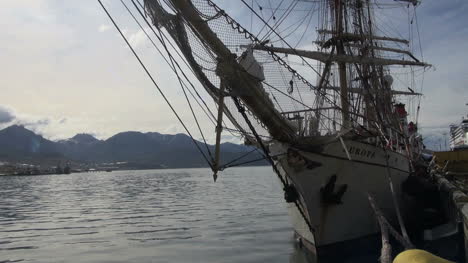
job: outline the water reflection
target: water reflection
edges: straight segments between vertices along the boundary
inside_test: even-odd
[[[217,183],[213,183],[209,169],[134,171],[120,171],[109,173],[98,173],[25,177],[0,177],[0,252],[2,262],[19,261],[49,262],[54,261],[81,262],[294,262],[307,263],[304,252],[294,246],[293,236],[279,184],[269,168],[240,168],[225,171]]]

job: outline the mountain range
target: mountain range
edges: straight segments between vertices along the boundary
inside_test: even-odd
[[[22,126],[14,125],[0,131],[0,161],[28,162],[33,164],[52,163],[59,161],[71,161],[79,163],[125,163],[131,168],[175,168],[208,167],[207,163],[189,136],[182,134],[169,135],[156,132],[148,132],[144,133],[133,131],[121,132],[105,140],[100,140],[89,134],[78,134],[71,138],[57,141],[51,141]],[[254,151],[238,162],[245,162],[261,158],[261,155],[250,146],[241,145],[230,143],[222,143],[221,148],[221,163],[229,162],[249,152]],[[197,145],[210,160],[209,153],[214,154],[214,146],[197,141]],[[264,165],[266,161],[258,161],[251,164]]]

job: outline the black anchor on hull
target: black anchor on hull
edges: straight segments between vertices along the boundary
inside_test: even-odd
[[[336,175],[332,175],[329,179],[325,186],[320,189],[322,203],[327,204],[342,204],[342,198],[347,189],[347,184],[345,184],[339,185],[337,190],[335,191],[337,177]]]

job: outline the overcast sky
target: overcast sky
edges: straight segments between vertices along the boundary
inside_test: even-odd
[[[0,57],[0,128],[16,123],[22,124],[52,139],[68,138],[77,133],[91,133],[100,138],[106,138],[118,132],[130,130],[169,133],[183,132],[182,128],[161,98],[95,0],[0,0],[0,23],[2,27]],[[435,66],[425,73],[420,125],[427,138],[444,132],[450,123],[458,122],[468,109],[465,105],[468,101],[468,70],[465,63],[468,58],[468,0],[424,0],[417,10],[424,60]],[[142,32],[135,25],[117,0],[105,0],[106,4],[118,20],[127,36],[153,72],[157,82],[166,92],[176,108],[181,109],[187,108],[176,80],[168,68],[156,54]],[[248,25],[251,16],[245,16],[240,0],[232,0],[219,3]],[[181,117],[191,119],[187,110],[181,110]]]

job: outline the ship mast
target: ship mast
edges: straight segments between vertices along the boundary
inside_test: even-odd
[[[393,99],[395,95],[421,95],[413,92],[391,90],[392,79],[389,75],[389,65],[412,66],[426,67],[430,65],[420,61],[400,44],[408,45],[408,40],[384,35],[374,23],[370,0],[328,0],[319,2],[323,17],[320,17],[317,43],[320,48],[316,51],[280,46],[275,46],[257,38],[208,0],[199,0],[201,4],[207,2],[214,7],[205,16],[198,8],[205,9],[205,4],[198,6],[189,0],[170,0],[164,1],[175,14],[165,11],[160,2],[155,0],[147,0],[149,10],[155,26],[166,28],[174,39],[209,94],[219,103],[219,96],[227,96],[240,101],[265,130],[267,136],[283,142],[294,142],[301,136],[312,136],[336,132],[339,128],[347,130],[353,127],[367,127],[370,135],[375,131],[391,134],[395,130],[399,131],[399,124],[393,116]],[[318,73],[317,87],[314,87],[281,59],[277,54],[293,55],[303,59],[313,59],[324,65],[322,74]],[[283,76],[283,70],[300,77],[296,87],[287,93],[281,91],[287,82],[276,76]],[[269,55],[285,68],[258,62],[255,57],[263,59],[264,55]],[[292,123],[286,115],[293,114],[309,117],[302,122]],[[190,44],[203,46],[200,50],[192,49]],[[239,49],[225,43],[240,43]],[[218,88],[221,81],[226,91],[222,92]],[[245,124],[236,122],[235,126],[245,128]],[[228,106],[233,106],[231,100],[227,100],[226,113]],[[236,119],[231,114],[228,119]],[[201,59],[208,55],[209,59]]]
[[[367,79],[363,77],[369,75],[369,71],[370,65],[363,65],[361,69],[361,81],[363,84],[363,89],[368,92],[363,92],[364,108],[364,113],[365,117],[362,123],[367,126],[368,130],[370,127],[370,123],[375,119],[372,113],[376,111],[375,110],[371,102],[371,94],[369,94],[370,88]],[[356,10],[358,18],[358,28],[359,32],[358,32],[361,36],[365,35],[363,27],[363,15],[364,11],[362,2],[356,2]],[[368,50],[364,48],[361,48],[361,52],[363,56],[367,56]],[[360,42],[361,45],[365,47],[366,46],[365,39],[362,39]],[[372,41],[372,38],[369,39]]]
[[[340,91],[342,115],[342,128],[349,128],[350,124],[349,110],[348,89],[347,83],[346,66],[346,62],[339,62],[338,65],[339,75]],[[334,0],[335,21],[336,23],[335,27],[336,35],[338,40],[336,44],[336,50],[338,55],[345,55],[345,53],[342,36],[344,30],[343,27],[343,5],[341,0]]]

